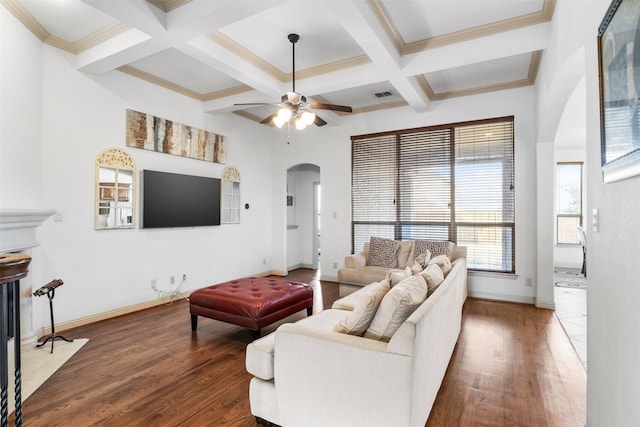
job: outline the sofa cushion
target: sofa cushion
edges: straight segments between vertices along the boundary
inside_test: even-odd
[[[450,271],[452,267],[450,259],[445,255],[439,255],[430,260],[428,264],[437,264],[446,278],[447,275]]]
[[[429,264],[426,269],[419,274],[423,277],[427,284],[428,290],[428,295],[431,295],[436,289],[444,280],[444,275],[438,264]]]
[[[374,266],[365,266],[365,267],[354,269],[345,268],[338,271],[338,279],[340,283],[353,284],[364,286],[384,279],[390,271],[389,268]],[[391,269],[395,272],[399,270]]]
[[[395,286],[396,285],[406,278],[412,275],[411,273],[410,275],[410,268],[408,274],[405,268],[405,271],[393,270],[389,270],[388,275],[387,273],[387,278],[390,282],[391,287]]]
[[[260,378],[267,381],[274,378],[274,361],[275,331],[258,339],[247,345],[245,362],[247,371],[256,377]],[[330,309],[301,319],[297,323],[313,329],[324,330],[332,330],[335,324],[341,320],[344,316],[344,310],[339,310]]]
[[[419,275],[415,275],[407,278],[392,288],[384,297],[380,303],[374,317],[366,331],[363,337],[384,341],[389,341],[393,334],[400,326],[426,298],[428,289],[425,279]]]
[[[402,269],[406,267],[409,260],[410,255],[413,250],[414,240],[406,240],[404,241],[400,241],[399,249],[397,257],[397,268]]]
[[[350,312],[335,326],[334,331],[359,336],[364,333],[371,322],[381,301],[390,288],[390,283],[387,279],[382,281],[368,285],[361,293],[362,297],[360,301],[355,305],[354,310]]]
[[[448,241],[424,240],[415,240],[414,245],[413,253],[410,257],[409,262],[413,262],[417,256],[428,251],[429,251],[432,258],[445,253],[450,259],[455,249],[455,243]]]
[[[391,268],[395,268],[397,265],[397,257],[400,246],[400,242],[395,240],[385,239],[371,236],[369,250],[366,263],[367,266],[377,266]]]
[[[364,301],[370,297],[368,295],[372,287],[378,286],[379,281],[375,281],[368,285],[364,286],[360,288],[356,291],[338,299],[334,301],[331,307],[333,309],[338,309],[342,310],[353,311],[357,305],[361,304]],[[389,280],[388,276],[385,280]]]
[[[411,267],[411,271],[412,275],[419,274],[428,264],[431,257],[430,251],[426,250],[428,251],[425,253],[419,254],[415,259],[412,266]]]

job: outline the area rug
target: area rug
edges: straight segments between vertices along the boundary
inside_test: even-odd
[[[581,269],[567,268],[556,267],[554,270],[554,284],[556,287],[560,287],[580,289],[587,289],[587,280],[581,272]]]
[[[80,349],[90,340],[87,339],[74,339],[73,343],[59,340],[55,341],[52,354],[50,342],[41,347],[31,346],[23,346],[21,350],[22,392],[22,403]],[[9,410],[11,414],[15,409],[14,384],[14,374],[13,349],[11,349],[9,363]]]

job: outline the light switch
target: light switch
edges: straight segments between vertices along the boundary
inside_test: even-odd
[[[597,233],[598,231],[598,209],[594,208],[592,212],[592,216],[593,228],[594,233]]]

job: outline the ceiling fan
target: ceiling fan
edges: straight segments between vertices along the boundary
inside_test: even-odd
[[[321,103],[307,103],[306,97],[295,91],[295,44],[301,37],[297,34],[289,34],[288,39],[292,45],[293,72],[292,75],[292,91],[287,93],[281,97],[281,103],[242,103],[233,105],[271,105],[281,107],[278,111],[264,118],[260,123],[265,124],[272,122],[279,128],[286,123],[294,122],[297,129],[302,130],[313,123],[317,126],[322,126],[327,124],[327,122],[315,114],[311,109],[330,110],[351,113],[353,109],[349,106]]]

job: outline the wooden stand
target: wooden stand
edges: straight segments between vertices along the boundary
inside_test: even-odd
[[[28,269],[31,259],[27,254],[0,254],[0,261],[0,427],[8,427],[8,352],[7,343],[9,336],[13,336],[14,342],[15,393],[15,426],[22,426],[21,370],[20,335],[20,291],[19,280],[27,276]],[[9,332],[9,321],[10,311],[12,316],[12,328]],[[9,307],[9,297],[12,293],[12,308]]]

